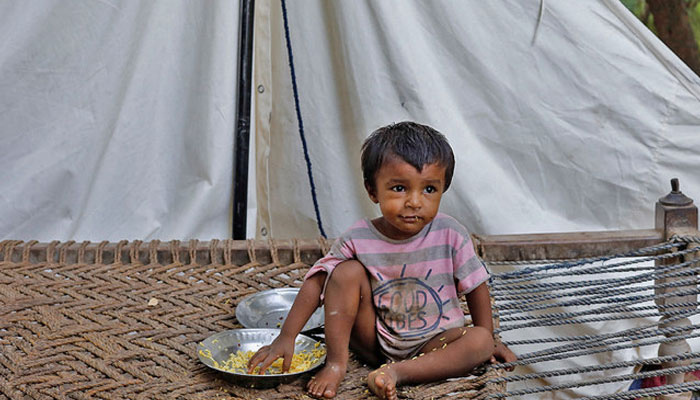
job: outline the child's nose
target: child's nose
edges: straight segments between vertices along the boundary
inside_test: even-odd
[[[420,206],[420,195],[419,193],[411,192],[408,197],[406,201],[406,206],[412,208],[419,208]]]

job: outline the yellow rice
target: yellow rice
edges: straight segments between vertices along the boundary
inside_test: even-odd
[[[256,352],[250,351],[239,351],[230,354],[227,360],[220,362],[214,359],[209,349],[199,350],[199,353],[202,357],[210,359],[215,367],[223,371],[242,374],[248,374],[248,362]],[[325,355],[325,348],[319,346],[317,342],[315,348],[311,350],[303,350],[293,354],[291,365],[288,373],[294,373],[306,371],[312,367],[319,359]],[[265,372],[265,374],[282,374],[282,369],[283,359],[279,357]],[[259,366],[254,369],[253,374],[258,374],[260,369]]]

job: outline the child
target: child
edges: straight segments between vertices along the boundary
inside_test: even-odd
[[[489,274],[474,252],[468,231],[454,219],[438,212],[442,194],[449,188],[454,168],[454,153],[443,135],[430,127],[411,122],[403,122],[377,129],[363,144],[361,157],[365,188],[371,200],[379,205],[381,216],[372,220],[364,219],[356,223],[335,242],[330,251],[310,269],[278,337],[271,344],[260,349],[249,361],[249,372],[259,365],[262,372],[276,359],[283,357],[283,369],[288,370],[292,359],[295,338],[322,300],[325,306],[326,365],[308,382],[307,389],[313,396],[333,398],[346,372],[350,347],[368,363],[377,366],[386,361],[391,361],[370,373],[367,379],[369,387],[380,398],[397,399],[396,385],[430,382],[464,375],[487,360],[515,361],[515,355],[502,344],[494,343],[489,292],[486,283]],[[459,296],[465,294],[474,327],[465,327],[465,319],[459,304]]]

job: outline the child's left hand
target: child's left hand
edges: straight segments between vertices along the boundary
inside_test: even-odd
[[[499,341],[496,344],[493,355],[491,358],[491,363],[500,363],[498,362],[508,363],[513,362],[517,360],[517,356],[507,347]],[[513,371],[515,367],[511,366],[512,367],[505,368],[509,371]]]

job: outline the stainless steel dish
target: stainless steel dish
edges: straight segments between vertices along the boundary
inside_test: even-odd
[[[299,288],[281,288],[262,291],[248,296],[241,301],[236,308],[235,312],[238,322],[246,328],[261,328],[265,329],[272,328],[280,328],[284,322],[299,291]],[[318,328],[322,326],[324,322],[324,314],[323,307],[319,307],[311,316],[302,330],[304,332]]]
[[[216,333],[198,344],[197,353],[200,361],[209,367],[222,373],[230,381],[238,385],[257,388],[267,388],[275,386],[281,383],[289,382],[317,368],[325,362],[325,345],[305,335],[298,335],[295,342],[295,354],[305,350],[309,352],[318,349],[324,349],[324,355],[313,362],[307,370],[301,372],[281,374],[257,375],[240,372],[227,371],[215,365],[214,359],[222,366],[230,355],[239,351],[256,351],[262,347],[269,344],[276,338],[280,331],[279,329],[236,329]]]

